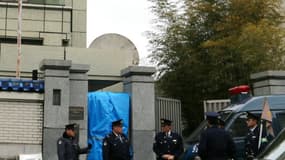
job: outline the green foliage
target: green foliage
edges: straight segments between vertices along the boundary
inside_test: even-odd
[[[203,116],[203,100],[210,99],[227,98],[228,94],[227,90],[231,87],[242,84],[249,84],[249,77],[251,73],[267,70],[275,70],[284,69],[284,40],[283,15],[280,0],[183,0],[179,1],[161,0],[151,0],[153,3],[153,11],[157,17],[156,21],[156,25],[158,32],[154,32],[149,35],[152,46],[152,60],[158,64],[159,72],[159,76],[158,87],[164,95],[182,100],[183,117],[186,123],[187,128],[186,133],[191,132],[201,120]]]

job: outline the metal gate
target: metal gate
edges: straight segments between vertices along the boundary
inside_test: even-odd
[[[176,132],[180,134],[181,134],[182,130],[182,126],[181,107],[181,101],[176,99],[166,98],[160,97],[156,97],[155,100],[155,126],[156,132],[162,131],[161,130],[160,118],[166,118],[172,120],[172,129]]]
[[[204,105],[204,112],[217,112],[222,110],[227,107],[230,103],[230,100],[228,99],[218,99],[216,100],[205,100],[203,101]]]

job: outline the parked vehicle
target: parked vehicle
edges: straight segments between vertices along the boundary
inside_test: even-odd
[[[250,97],[248,93],[243,93],[243,95],[237,95],[239,97],[232,97],[235,101],[230,105],[226,108],[219,112],[222,118],[225,122],[225,130],[229,131],[235,141],[237,153],[237,159],[244,159],[245,155],[245,137],[247,133],[246,118],[246,112],[250,112],[261,115],[262,110],[265,97],[267,97],[268,102],[273,116],[273,121],[272,125],[276,136],[285,126],[285,95],[270,95],[266,96]],[[198,149],[197,145],[199,141],[199,137],[202,131],[206,128],[207,122],[203,121],[200,125],[189,137],[185,139],[185,144],[186,150],[184,156],[181,158],[184,160],[189,160],[193,159],[197,155]],[[241,91],[236,94],[241,94],[243,91],[243,89],[236,89]]]
[[[285,129],[283,129],[278,135],[264,150],[257,158],[257,159],[268,160],[284,160],[285,158]]]

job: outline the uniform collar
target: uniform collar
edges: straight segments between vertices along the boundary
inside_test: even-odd
[[[167,134],[170,136],[171,134],[171,129]]]
[[[65,131],[63,134],[63,138],[72,139],[74,138],[69,136],[68,136]]]
[[[250,131],[253,132],[257,127],[257,125],[253,126],[255,127],[250,128]]]
[[[164,133],[165,135],[169,137],[170,135],[171,137],[171,133],[172,133],[170,129],[169,131]]]
[[[118,136],[120,136],[120,134],[118,134],[113,131],[112,130],[113,134],[117,137]]]

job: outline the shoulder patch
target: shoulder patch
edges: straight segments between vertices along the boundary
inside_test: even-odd
[[[103,144],[105,146],[107,146],[107,142],[105,140]]]
[[[60,140],[59,139],[58,144],[62,144],[62,140]]]

